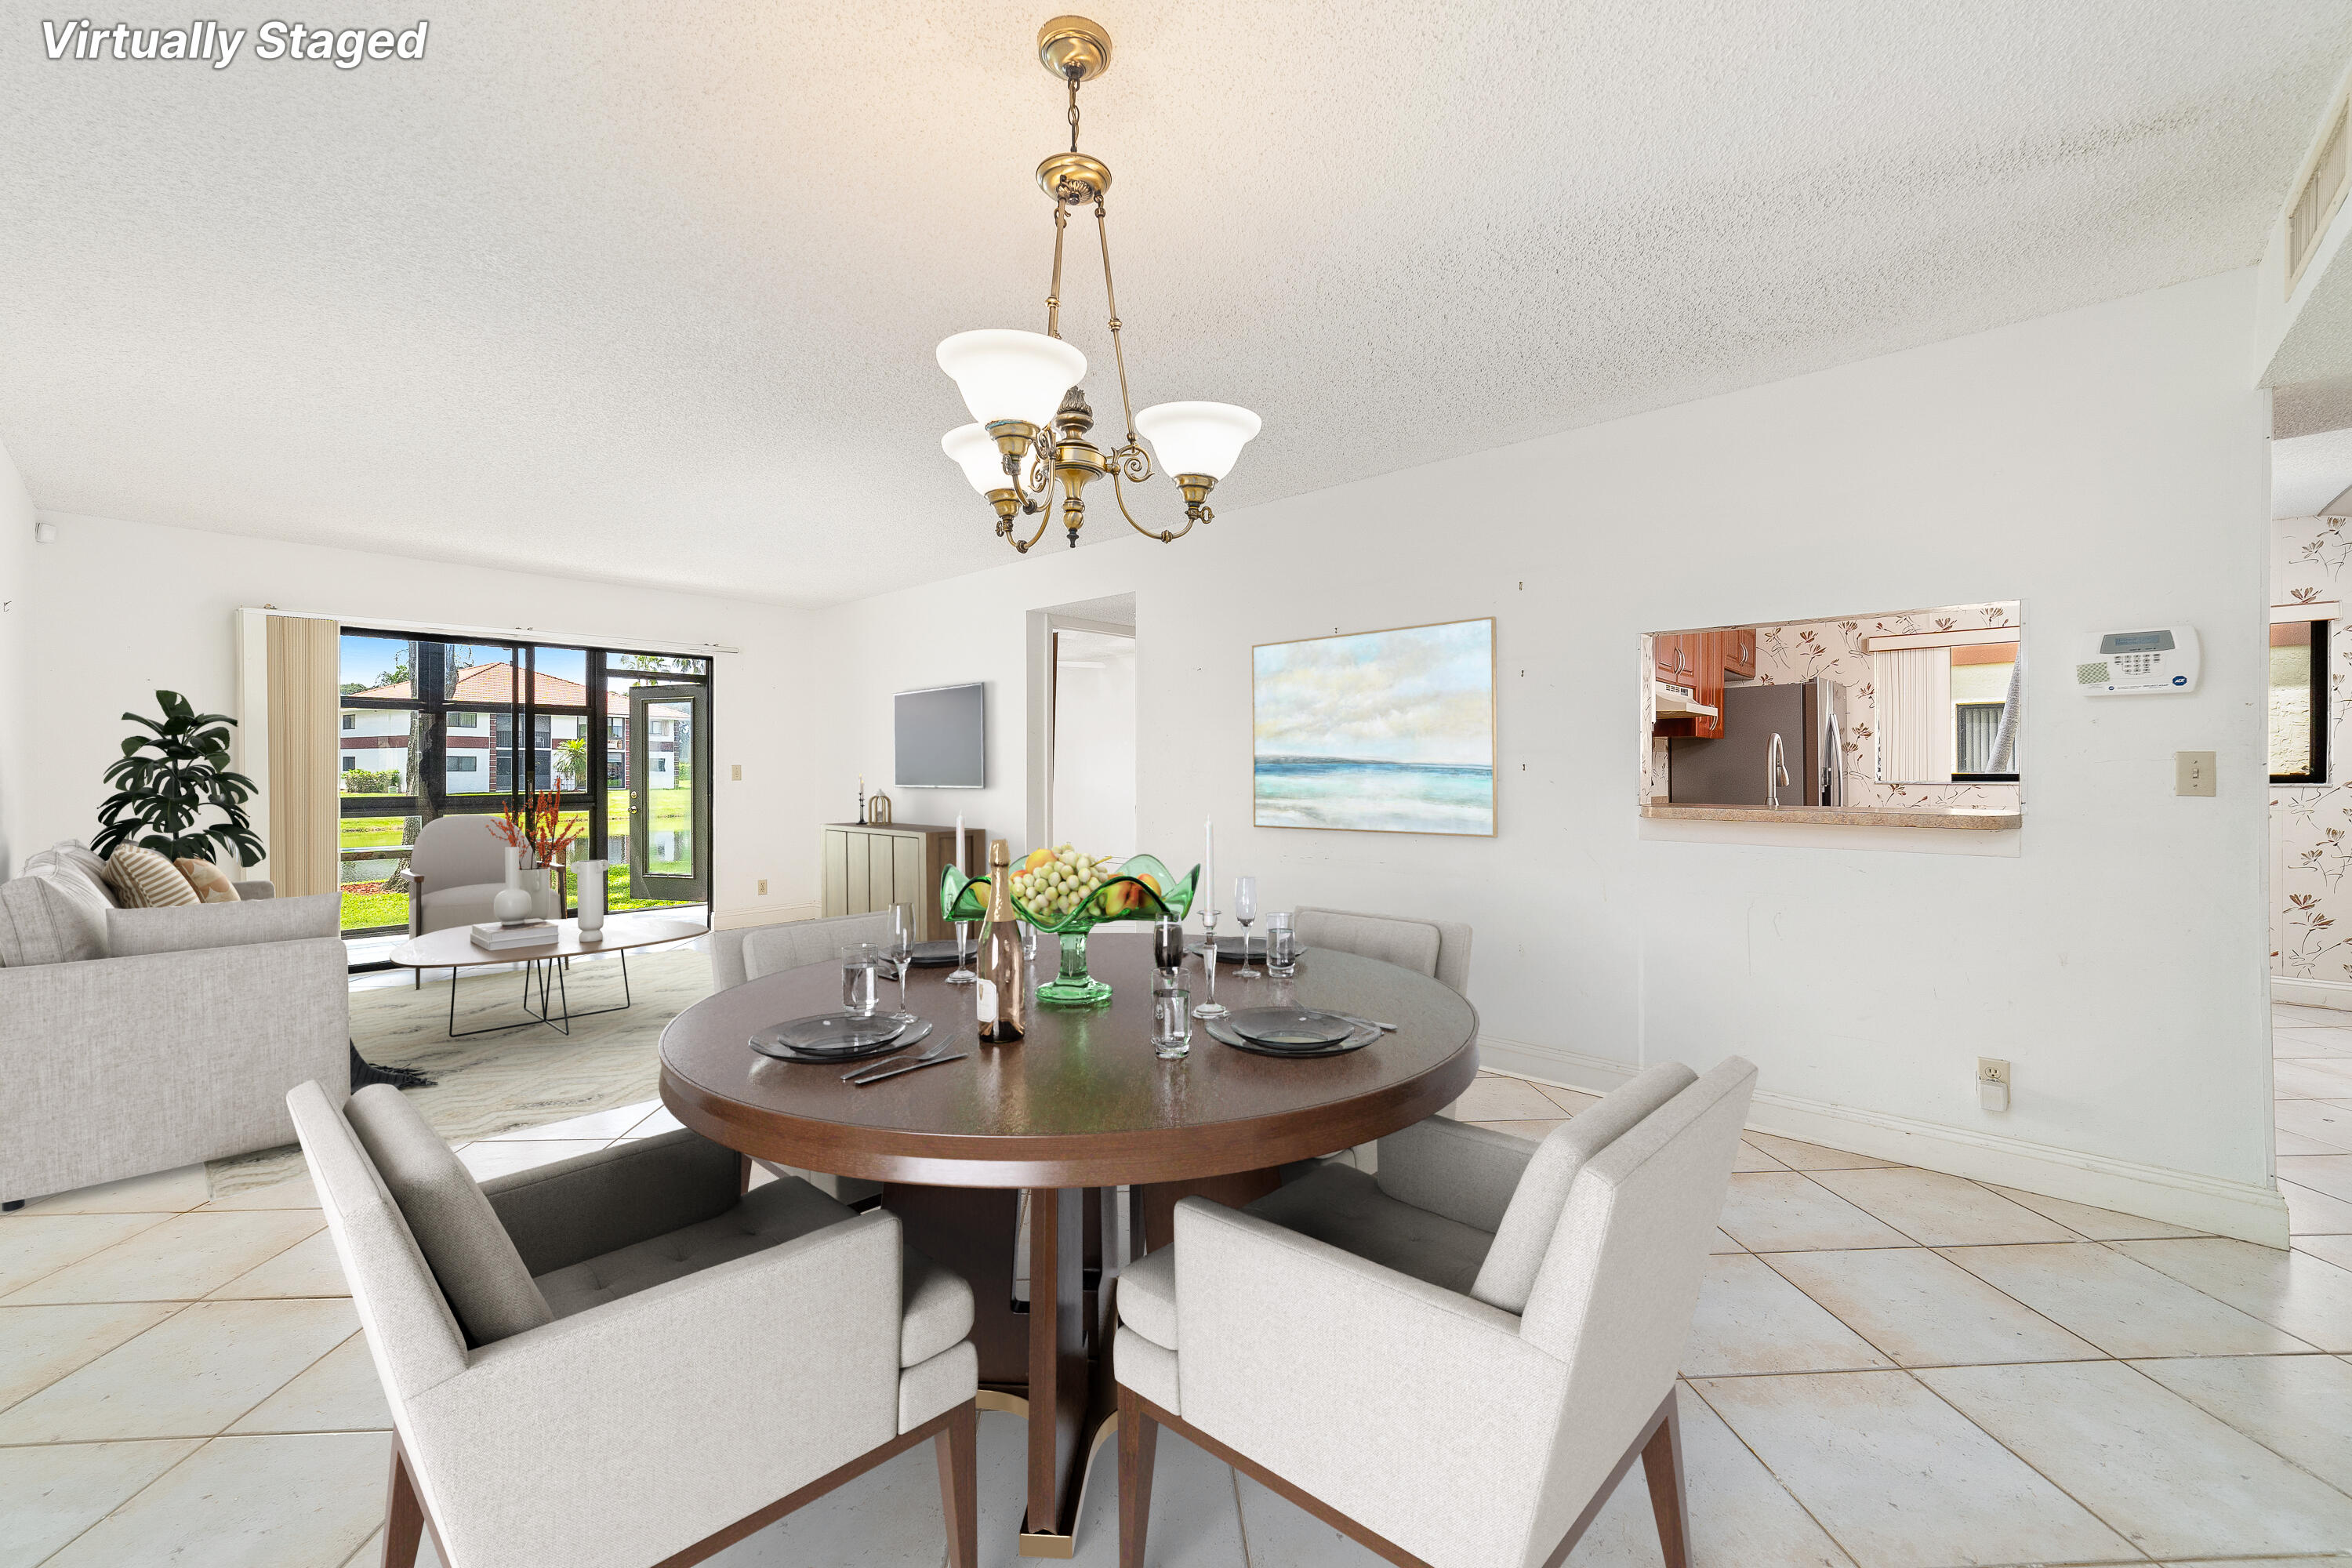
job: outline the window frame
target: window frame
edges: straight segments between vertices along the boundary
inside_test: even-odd
[[[2333,625],[2329,618],[2315,617],[2306,622],[2296,619],[2272,619],[2271,626],[2305,624],[2310,628],[2309,700],[2311,772],[2306,775],[2271,773],[2268,781],[2273,784],[2324,786],[2330,782],[2328,727],[2330,700],[2327,668]],[[2266,753],[2269,738],[2266,696],[2265,731]],[[2269,689],[2266,669],[2266,694]]]

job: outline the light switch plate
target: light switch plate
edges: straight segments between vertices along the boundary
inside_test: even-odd
[[[733,764],[731,768],[731,782],[740,782],[743,776],[741,764]]]
[[[2215,774],[2217,753],[2210,751],[2200,752],[2176,752],[2176,795],[2179,796],[2197,796],[2210,797],[2216,795]]]

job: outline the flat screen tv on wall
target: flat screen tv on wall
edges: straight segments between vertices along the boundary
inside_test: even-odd
[[[985,788],[983,685],[975,683],[901,692],[894,696],[895,786],[904,788]]]

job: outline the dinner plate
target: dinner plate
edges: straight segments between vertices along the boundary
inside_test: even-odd
[[[1297,1050],[1324,1048],[1342,1043],[1356,1029],[1354,1020],[1324,1011],[1290,1006],[1264,1006],[1235,1009],[1226,1020],[1227,1026],[1243,1037],[1259,1046]]]
[[[1357,1026],[1346,1039],[1335,1045],[1310,1048],[1294,1048],[1255,1043],[1227,1027],[1227,1018],[1202,1019],[1207,1033],[1222,1043],[1249,1053],[1285,1058],[1316,1058],[1348,1054],[1364,1047],[1381,1037],[1382,1032],[1376,1024],[1360,1020],[1349,1020]]]
[[[837,1012],[788,1020],[761,1030],[751,1038],[752,1048],[765,1054],[800,1060],[851,1060],[890,1048],[918,1019],[908,1013],[881,1012],[864,1016]]]
[[[911,949],[910,963],[915,967],[951,967],[958,962],[957,944],[951,938],[916,943]]]
[[[1216,940],[1219,961],[1228,964],[1241,964],[1244,957],[1244,938],[1237,935],[1220,935]],[[1268,962],[1268,944],[1266,933],[1258,931],[1247,938],[1250,963],[1262,967]],[[1205,951],[1205,942],[1194,942],[1186,950],[1196,954]],[[1294,958],[1309,951],[1305,944],[1293,942]]]
[[[928,1020],[920,1020],[896,1037],[878,1045],[851,1052],[813,1056],[796,1052],[773,1038],[772,1032],[765,1031],[751,1042],[755,1051],[778,1060],[813,1065],[839,1065],[890,1056],[908,1049],[927,1037],[932,1032],[933,1025]]]

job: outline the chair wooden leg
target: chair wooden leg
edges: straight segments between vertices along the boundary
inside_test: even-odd
[[[396,1436],[392,1450],[381,1568],[415,1568],[425,1521],[422,1506],[405,1463],[404,1455]]]
[[[1678,1410],[1675,1394],[1670,1392],[1662,1419],[1643,1450],[1643,1461],[1660,1539],[1665,1568],[1688,1568],[1690,1535],[1682,1447],[1679,1436]]]
[[[1123,1384],[1118,1388],[1118,1427],[1119,1488],[1119,1568],[1143,1568],[1145,1555],[1159,1425],[1144,1411],[1139,1399]]]
[[[948,1426],[935,1439],[940,1473],[943,1514],[948,1542],[948,1568],[978,1568],[976,1469],[977,1405],[968,1402],[950,1415]]]

